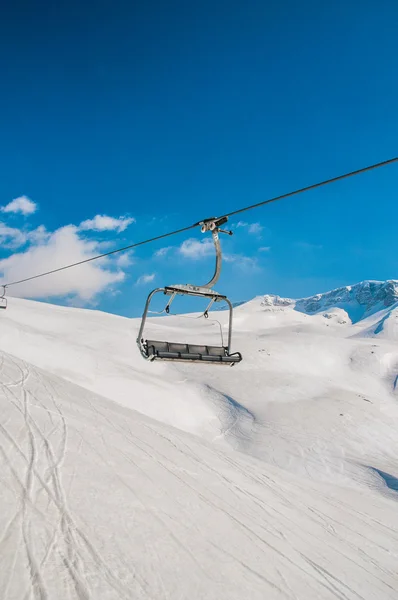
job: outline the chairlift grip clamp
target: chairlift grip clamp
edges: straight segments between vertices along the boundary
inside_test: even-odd
[[[223,233],[227,233],[232,236],[232,232],[219,229],[220,226],[225,224],[228,220],[228,217],[225,216],[220,218],[212,217],[204,220],[199,223],[201,226],[201,232],[204,233],[209,231],[214,232],[212,231],[218,230]]]

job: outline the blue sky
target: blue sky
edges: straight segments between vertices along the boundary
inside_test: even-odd
[[[396,74],[398,6],[395,0],[318,2],[217,1],[75,2],[15,1],[3,9],[0,25],[1,89],[0,99],[0,207],[1,274],[8,281],[130,243],[397,155],[398,125],[398,79]],[[237,301],[268,292],[297,297],[366,279],[397,278],[396,243],[398,165],[394,165],[244,214],[229,222],[236,235],[221,239],[228,259],[217,289]],[[212,258],[205,245],[194,246],[204,238],[199,230],[136,250],[135,254],[77,269],[8,290],[11,294],[97,308],[129,316],[138,316],[151,286],[182,282],[204,283],[212,272]],[[154,256],[157,250],[172,245],[162,256]]]

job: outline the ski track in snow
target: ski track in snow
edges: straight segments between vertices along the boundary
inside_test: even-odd
[[[10,443],[8,448],[0,447],[5,463],[11,471],[15,482],[20,490],[16,512],[5,526],[0,545],[3,553],[6,541],[12,538],[12,529],[19,531],[15,537],[19,539],[12,564],[14,570],[18,554],[23,549],[30,581],[27,591],[20,596],[25,599],[32,597],[45,600],[49,597],[43,572],[49,559],[56,553],[64,566],[77,598],[87,599],[92,597],[85,581],[84,566],[87,561],[85,553],[101,568],[107,579],[115,589],[121,591],[122,587],[90,542],[76,524],[69,510],[65,491],[62,484],[60,469],[65,455],[67,443],[67,424],[51,389],[34,369],[34,374],[45,393],[48,404],[43,402],[27,388],[27,382],[32,372],[27,365],[20,367],[16,361],[11,360],[11,365],[15,370],[16,378],[6,383],[2,383],[2,390],[21,420],[25,448],[21,447],[16,436],[12,435],[9,430],[1,428],[4,438]],[[9,455],[13,449],[25,464],[25,477],[20,477],[12,465]],[[34,409],[41,409],[47,416],[43,425],[39,425],[38,421],[33,415]],[[32,534],[32,530],[37,528],[36,519],[40,520],[42,528],[38,536]],[[11,577],[5,584],[1,598],[7,597]],[[54,522],[49,522],[48,511],[50,508],[55,509]],[[38,508],[43,502],[47,505],[42,509]],[[49,430],[45,434],[41,428]]]
[[[0,599],[9,600],[185,599],[200,600],[283,599],[398,600],[398,528],[396,480],[397,405],[394,390],[398,354],[393,343],[343,334],[342,320],[280,311],[265,310],[254,303],[237,307],[235,344],[243,351],[244,363],[232,369],[148,366],[139,358],[113,359],[127,321],[88,312],[71,311],[19,301],[21,326],[9,308],[3,324],[3,346],[12,354],[0,350]],[[35,333],[36,319],[48,332],[42,338]],[[71,352],[63,339],[73,330]],[[170,324],[171,337],[178,332],[171,317]],[[384,485],[380,474],[389,479],[391,489]],[[13,331],[22,336],[17,345]]]

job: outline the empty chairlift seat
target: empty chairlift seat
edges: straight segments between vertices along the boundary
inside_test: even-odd
[[[232,321],[233,306],[228,298],[212,289],[219,277],[221,269],[221,248],[219,240],[219,232],[229,233],[218,228],[227,221],[227,217],[207,219],[200,223],[202,232],[211,232],[216,252],[216,263],[213,277],[207,284],[200,286],[189,284],[178,284],[152,290],[147,298],[138,334],[136,341],[141,354],[146,360],[153,361],[157,360],[170,361],[178,361],[195,363],[233,366],[242,360],[242,355],[238,352],[231,352]],[[225,345],[222,331],[220,325],[221,341],[220,346],[198,344],[182,343],[145,339],[143,333],[152,297],[159,292],[170,298],[162,312],[156,314],[164,313],[169,314],[171,304],[177,295],[199,297],[207,299],[208,305],[202,316],[207,318],[210,307],[215,303],[223,301],[227,304],[229,312],[228,321],[227,343]]]
[[[2,288],[2,292],[0,292],[0,309],[6,309],[7,307],[7,299],[5,298],[6,288],[5,286],[0,286]]]
[[[146,340],[144,343],[144,348],[149,360],[165,360],[218,363],[223,364],[227,363],[232,364],[240,362],[242,359],[241,353],[237,352],[229,354],[227,348],[222,346],[213,346],[168,342],[164,341]]]
[[[242,356],[240,352],[231,352],[232,316],[233,308],[231,303],[227,297],[206,288],[202,288],[186,285],[177,287],[176,286],[163,288],[158,288],[152,291],[148,296],[137,339],[137,343],[141,353],[144,358],[152,362],[157,360],[168,361],[175,361],[195,363],[221,365],[227,365],[232,366],[242,360]],[[149,306],[151,299],[156,293],[162,293],[171,296],[165,311],[168,312],[167,309],[176,293],[191,296],[201,296],[211,300],[210,304],[223,300],[227,303],[229,310],[227,340],[227,344],[224,344],[222,334],[221,337],[222,341],[220,346],[194,343],[180,343],[161,340],[145,339],[143,333]]]

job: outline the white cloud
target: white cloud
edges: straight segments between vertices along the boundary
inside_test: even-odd
[[[0,223],[0,242],[4,248],[17,248],[26,243],[27,239],[27,234],[17,228],[12,228],[1,222]]]
[[[1,208],[1,211],[5,213],[21,213],[24,215],[29,215],[34,213],[37,209],[37,204],[31,200],[26,196],[20,196],[20,197],[13,199],[10,203],[5,206]]]
[[[236,228],[248,228],[248,233],[255,235],[258,235],[263,231],[264,227],[258,222],[253,223],[249,223],[244,221],[240,221],[236,224]]]
[[[250,234],[259,235],[263,229],[263,226],[258,222],[256,222],[249,225],[248,231]]]
[[[47,233],[43,226],[34,231],[36,242],[24,252],[16,253],[0,261],[0,268],[1,278],[5,283],[22,279],[72,263],[87,259],[97,254],[98,248],[96,241],[80,239],[76,226],[69,225],[59,229],[52,233]],[[66,296],[75,296],[75,303],[92,301],[95,296],[113,284],[123,281],[125,277],[124,272],[119,269],[115,270],[112,266],[116,263],[107,257],[96,261],[90,262],[9,288],[10,295],[31,298],[38,298]]]
[[[225,262],[230,263],[234,263],[234,265],[245,271],[251,270],[255,270],[259,269],[258,264],[257,258],[253,257],[245,256],[241,254],[225,254],[224,257]]]
[[[137,280],[136,284],[139,285],[143,285],[152,282],[155,278],[155,273],[151,274],[145,274],[139,277]]]
[[[117,255],[115,259],[115,262],[118,267],[126,267],[131,265],[134,263],[133,252],[134,251],[126,251]]]
[[[211,255],[214,251],[214,245],[212,239],[208,238],[204,239],[200,241],[194,238],[189,238],[182,243],[178,250],[184,257],[196,260]]]
[[[0,221],[0,242],[3,248],[15,249],[22,246],[28,242],[35,243],[43,242],[49,238],[50,234],[43,225],[42,225],[31,231],[10,227]]]
[[[263,247],[259,247],[258,250],[260,252],[269,252],[271,248],[270,246],[261,246]]]
[[[170,252],[173,248],[173,246],[169,246],[161,248],[154,253],[154,257],[164,257],[170,253]]]
[[[115,231],[120,232],[124,231],[127,227],[135,221],[135,219],[131,217],[122,217],[116,218],[105,215],[96,215],[94,218],[83,221],[79,226],[79,230],[106,231]]]
[[[51,233],[47,231],[46,227],[44,225],[40,225],[35,229],[27,233],[27,240],[33,243],[33,244],[37,244],[42,243],[49,240],[51,236]]]

